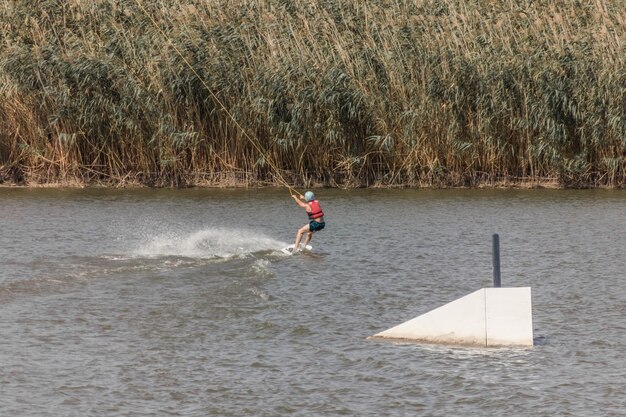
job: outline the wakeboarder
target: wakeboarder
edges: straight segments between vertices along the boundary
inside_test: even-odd
[[[299,247],[303,234],[307,234],[304,243],[304,247],[307,247],[314,233],[325,228],[324,214],[320,205],[311,191],[307,191],[304,196],[300,195],[301,196],[291,195],[300,207],[304,208],[307,213],[309,219],[309,223],[303,226],[298,230],[293,251],[296,252],[301,249]]]

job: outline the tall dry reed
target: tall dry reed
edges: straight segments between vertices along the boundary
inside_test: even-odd
[[[528,181],[553,180],[564,186],[624,186],[626,175],[626,12],[619,0],[488,1],[436,0],[353,2],[326,0],[299,2],[288,0],[208,0],[140,1],[148,15],[132,0],[16,0],[0,5],[0,180],[19,182],[45,182],[71,180],[117,184],[135,181],[153,185],[276,183],[279,176],[295,184],[358,185],[471,186],[503,180]]]

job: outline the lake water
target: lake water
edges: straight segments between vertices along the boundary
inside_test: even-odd
[[[316,190],[327,219],[327,228],[313,237],[313,253],[296,256],[282,255],[278,249],[290,243],[307,218],[285,190],[104,190],[0,189],[0,416],[454,416],[459,415],[520,416],[626,416],[626,191],[488,190]],[[491,270],[491,234],[500,233],[503,286],[532,286],[535,347],[526,349],[477,349],[390,343],[365,338],[492,283]]]

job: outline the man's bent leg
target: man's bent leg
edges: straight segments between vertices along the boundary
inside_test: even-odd
[[[310,233],[309,226],[308,224],[298,230],[298,231],[294,247],[294,252],[298,250],[301,239],[303,234],[306,233]]]
[[[304,243],[304,247],[306,247],[309,243],[312,237],[313,233],[314,232],[308,232]]]

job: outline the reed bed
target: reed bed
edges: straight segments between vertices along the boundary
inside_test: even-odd
[[[63,182],[118,185],[137,183],[155,186],[279,184],[283,179],[295,185],[358,186],[470,186],[550,182],[563,187],[624,187],[626,174],[626,10],[620,0],[484,1],[450,0],[377,1],[209,0],[16,0],[0,4],[0,181],[29,184]]]

